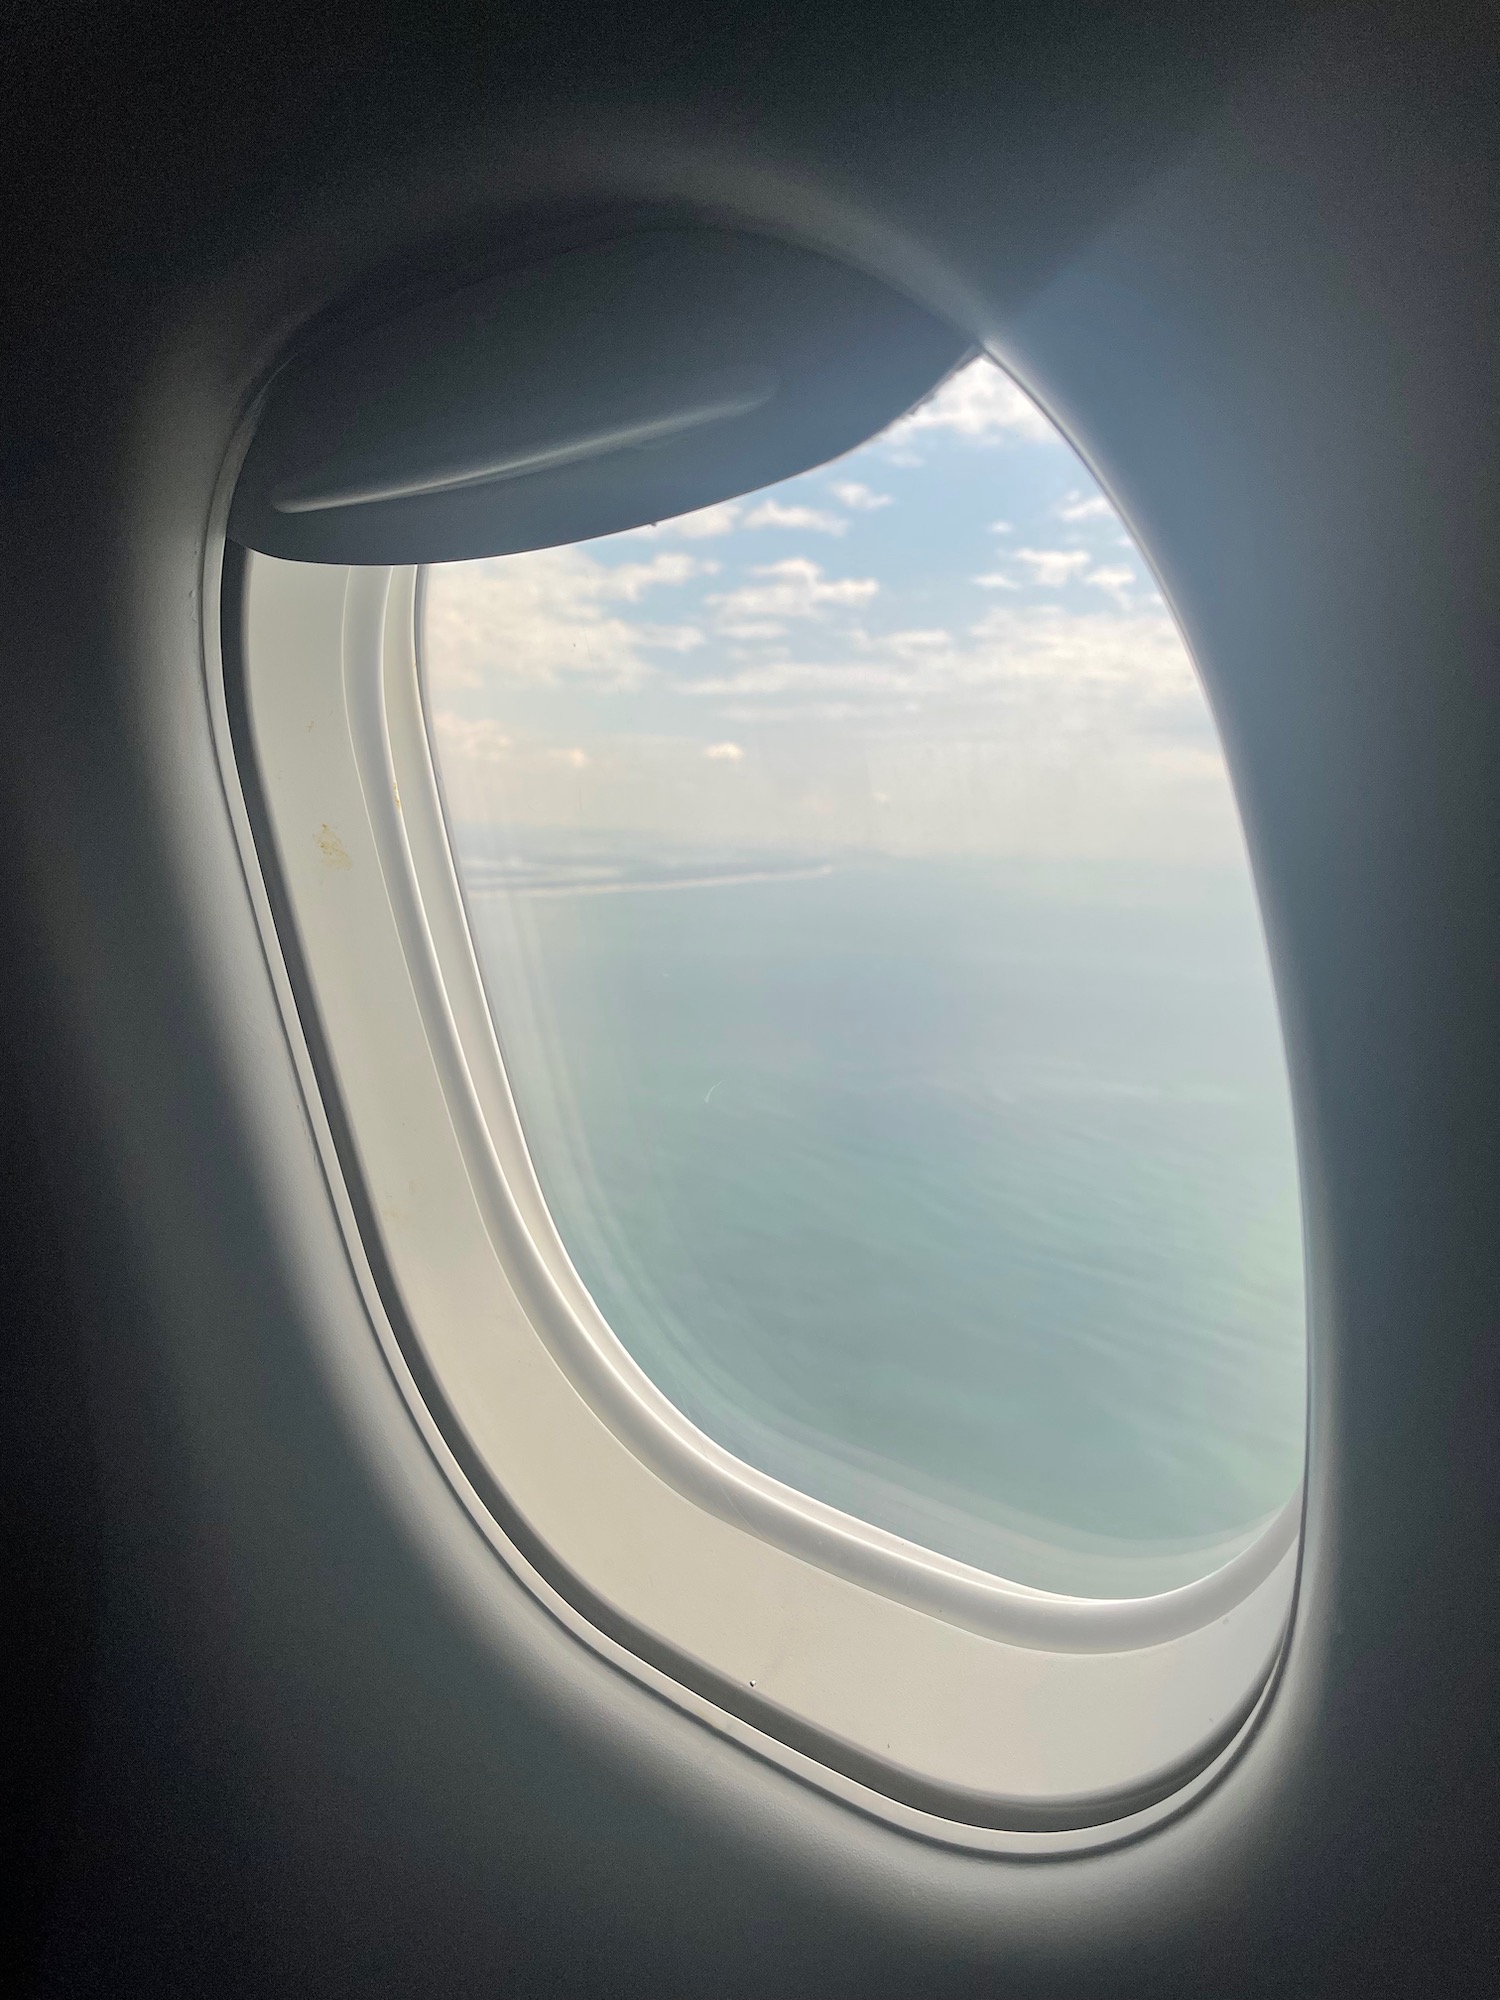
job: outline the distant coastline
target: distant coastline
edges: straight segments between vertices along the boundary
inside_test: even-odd
[[[699,889],[824,878],[834,873],[835,863],[826,862],[783,868],[765,868],[679,876],[655,876],[605,880],[548,882],[502,881],[470,885],[470,894],[480,897],[508,894],[537,898],[592,896]]]

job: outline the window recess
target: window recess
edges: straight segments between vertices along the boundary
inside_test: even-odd
[[[329,1179],[377,1339],[462,1503],[513,1572],[584,1642],[713,1728],[863,1810],[928,1837],[999,1853],[1059,1853],[1131,1837],[1216,1780],[1267,1700],[1293,1601],[1300,1524],[1302,1302],[1289,1131],[1263,955],[1238,986],[1183,960],[1204,1001],[1158,1036],[1171,1083],[1195,1026],[1250,1000],[1273,1105],[1246,1148],[1226,1144],[1211,1061],[1185,1114],[1199,1155],[1156,1159],[1138,1179],[1174,1235],[1094,1177],[1094,1217],[1114,1238],[1060,1263],[1109,1278],[1124,1316],[1075,1314],[1101,1441],[1092,1516],[1080,1480],[1053,1477],[1018,1387],[1006,1480],[1032,1464],[1029,1495],[947,1442],[963,1379],[948,1345],[943,1409],[908,1365],[854,1411],[746,1391],[753,1344],[731,1336],[707,1370],[693,1345],[709,1322],[667,1283],[601,1147],[598,1084],[568,1078],[581,980],[557,982],[559,928],[538,954],[539,910],[582,891],[622,911],[620,830],[583,804],[599,773],[587,743],[538,737],[548,777],[581,801],[563,855],[527,847],[550,807],[476,840],[464,760],[511,757],[506,709],[483,714],[454,681],[465,574],[589,577],[593,606],[548,672],[620,636],[619,608],[692,577],[702,616],[654,622],[655,656],[691,661],[710,625],[725,647],[723,682],[678,688],[679,713],[738,706],[695,744],[684,798],[725,799],[773,795],[780,859],[731,854],[726,821],[709,877],[731,897],[805,888],[804,934],[874,939],[879,983],[905,960],[911,1047],[979,1047],[932,1012],[953,982],[879,943],[887,918],[825,920],[817,895],[857,884],[856,852],[879,855],[883,896],[911,857],[882,815],[966,852],[965,811],[1002,794],[1068,819],[1042,750],[997,775],[952,742],[913,762],[914,717],[945,688],[997,690],[1014,721],[1025,687],[1061,674],[1075,737],[1114,703],[1163,770],[1208,786],[1208,816],[1163,838],[1239,838],[1211,727],[1154,582],[1083,468],[1046,498],[1047,534],[983,513],[988,554],[958,581],[986,602],[961,635],[934,613],[881,625],[881,575],[830,559],[901,513],[872,467],[905,478],[945,429],[1002,453],[1046,420],[950,326],[876,281],[802,248],[678,221],[516,266],[373,327],[315,330],[268,387],[233,496],[223,671],[209,677],[226,781]],[[1208,1357],[1223,1437],[1205,1453],[1190,1421],[1147,1436],[1128,1479],[1108,1463],[1127,1378],[1138,1397],[1155,1364],[1143,1347],[1205,1215],[1231,1251],[1198,1266],[1210,1333],[1235,1320],[1235,1243],[1257,1243],[1270,1372],[1236,1334]],[[865,1087],[844,1104],[864,1157],[894,1160],[882,1230],[845,1237],[846,1297],[823,1317],[855,1339],[883,1305],[869,1269],[904,1246],[926,1256],[963,1203],[964,1106],[942,1172],[910,1173],[894,1112],[866,1087],[894,1068],[865,1011],[840,1054]],[[666,1048],[665,1081],[740,1136],[678,1163],[687,1257],[755,1118],[796,1122],[833,1046],[810,1033],[810,1067],[772,1102],[754,1075],[697,1078],[671,1041],[618,1043],[623,1088]],[[864,775],[828,792],[823,832],[785,830],[819,793],[774,759],[767,692],[815,693]],[[1077,1158],[1128,1128],[1162,1078],[1049,1059],[1035,1064]],[[635,869],[630,932],[663,975],[713,955],[687,922],[704,876],[657,853]],[[1029,1256],[1027,1230],[1066,1211],[1057,1177],[1021,1169],[1001,1206],[1014,1275]],[[1104,758],[1073,784],[1079,812],[1107,790],[1138,834],[1151,808]],[[914,1286],[913,1325],[949,1328],[961,1248]],[[839,700],[863,687],[900,710],[879,744]],[[1049,1035],[1078,997],[1065,981],[1005,1045]],[[1108,605],[1135,622],[1134,653],[1082,643]],[[1139,967],[1103,981],[1116,1013],[1139,997]],[[731,557],[725,528],[767,537],[765,558]],[[785,1267],[785,1201],[761,1273]],[[510,663],[524,681],[532,633],[515,626]],[[641,1158],[665,1160],[669,1136],[640,1127]],[[938,922],[938,902],[919,887],[905,906]],[[1017,1094],[991,1061],[993,1104]],[[1186,686],[1198,718],[1172,735]],[[964,473],[982,505],[987,460]],[[1257,1144],[1278,1156],[1258,1183]]]
[[[418,675],[418,571],[290,563],[257,554],[246,558],[241,645],[248,741],[264,806],[260,856],[281,884],[299,1008],[315,1021],[345,1140],[329,1166],[355,1188],[387,1278],[370,1309],[411,1358],[413,1386],[468,1474],[458,1484],[502,1555],[579,1633],[717,1727],[867,1809],[941,1838],[1005,1850],[1063,1848],[1123,1836],[1209,1781],[1263,1694],[1286,1627],[1296,1565],[1299,1504],[1294,1497],[1257,1541],[1213,1575],[1156,1596],[1102,1600],[1028,1588],[919,1547],[761,1474],[694,1427],[656,1387],[610,1331],[568,1261],[531,1167],[479,973],[434,774]]]

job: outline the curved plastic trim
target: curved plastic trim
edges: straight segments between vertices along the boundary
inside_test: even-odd
[[[252,558],[246,575],[243,695],[262,806],[261,856],[278,867],[294,961],[278,975],[291,1028],[313,1008],[323,1069],[294,1032],[310,1108],[377,1337],[457,1494],[511,1569],[595,1649],[731,1737],[851,1803],[930,1837],[1006,1852],[1062,1852],[1127,1837],[1183,1805],[1222,1770],[1259,1710],[1280,1655],[1298,1568],[1295,1501],[1250,1550],[1203,1582],[1156,1598],[1102,1602],[1031,1591],[916,1548],[762,1476],[698,1433],[637,1370],[602,1321],[557,1240],[526,1155],[468,932],[427,737],[417,662],[418,573],[327,568]],[[268,949],[278,936],[262,895]]]
[[[662,442],[696,429],[750,413],[770,400],[781,382],[774,369],[749,367],[726,371],[694,385],[692,396],[675,398],[671,409],[639,414],[473,464],[451,465],[393,480],[329,487],[305,480],[276,491],[271,504],[279,514],[300,514],[421,496],[501,482],[568,466],[623,450]]]

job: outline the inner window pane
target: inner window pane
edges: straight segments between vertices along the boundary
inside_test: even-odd
[[[577,1270],[626,1348],[694,1423],[762,1471],[916,1542],[1034,1586],[1089,1595],[1141,1595],[1205,1575],[1245,1544],[1296,1489],[1303,1458],[1304,1326],[1298,1192],[1283,1053],[1242,837],[1212,721],[1177,631],[1124,527],[1066,442],[993,363],[975,361],[889,432],[838,463],[743,500],[588,545],[434,568],[427,581],[424,672],[433,739],[471,922],[513,1089],[542,1187]]]

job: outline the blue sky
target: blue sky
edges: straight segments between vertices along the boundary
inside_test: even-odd
[[[979,360],[891,430],[842,460],[760,494],[592,544],[435,568],[430,575],[426,653],[435,739],[457,816],[526,832],[565,828],[768,849],[1221,862],[1240,855],[1238,827],[1211,721],[1181,641],[1128,534],[1072,449],[998,367]]]

